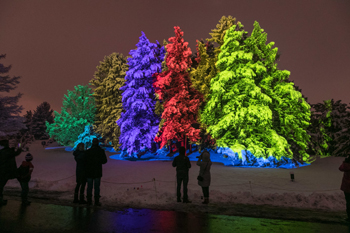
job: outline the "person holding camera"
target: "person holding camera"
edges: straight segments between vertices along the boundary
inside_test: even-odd
[[[201,203],[204,204],[209,204],[209,188],[211,181],[211,175],[210,171],[212,163],[210,159],[210,153],[205,149],[202,154],[198,157],[197,165],[200,167],[199,176],[197,177],[198,181],[198,186],[199,184],[202,188],[202,190],[204,198],[204,202]]]
[[[344,192],[346,203],[346,207],[347,217],[346,221],[350,222],[350,156],[347,158],[346,158],[339,168],[340,171],[344,172],[341,186],[341,190]]]

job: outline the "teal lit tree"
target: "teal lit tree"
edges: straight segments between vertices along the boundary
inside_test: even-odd
[[[133,155],[143,149],[151,149],[154,138],[158,131],[158,126],[161,118],[155,113],[155,107],[156,103],[154,90],[152,85],[153,83],[153,74],[162,71],[162,62],[164,58],[165,52],[164,48],[157,42],[156,44],[150,43],[143,32],[135,50],[130,51],[131,58],[128,59],[129,70],[126,72],[125,85],[119,89],[123,92],[123,106],[124,112],[121,113],[121,117],[117,122],[121,129],[120,142],[122,150],[127,150],[129,155]]]
[[[247,33],[239,21],[227,31],[224,37],[224,43],[221,47],[216,66],[220,72],[210,81],[210,93],[207,98],[207,102],[200,119],[208,126],[207,130],[216,141],[217,145],[221,147],[228,147],[242,156],[241,151],[248,150],[257,157],[275,156],[279,160],[283,155],[292,159],[293,155],[288,141],[295,143],[299,148],[298,153],[304,161],[309,161],[309,156],[306,151],[309,140],[309,136],[306,131],[310,120],[310,106],[306,102],[299,91],[295,90],[293,83],[287,81],[291,72],[284,70],[279,70],[276,63],[278,48],[273,48],[274,42],[267,43],[267,36],[256,21],[251,36],[247,37]]]
[[[79,143],[84,143],[85,150],[91,147],[92,145],[92,141],[95,137],[96,138],[99,140],[101,140],[102,139],[100,135],[93,131],[93,125],[86,125],[84,128],[84,132],[79,135],[78,138],[78,139],[74,144],[73,150],[75,150]]]
[[[46,122],[47,130],[48,134],[53,138],[59,143],[66,146],[70,146],[74,145],[74,142],[77,141],[78,137],[84,130],[85,125],[94,124],[95,112],[96,112],[95,105],[94,97],[92,95],[92,89],[88,87],[88,85],[83,86],[79,85],[75,86],[73,91],[68,90],[68,94],[64,95],[63,102],[63,106],[61,109],[61,113],[54,112],[55,117],[53,123]]]

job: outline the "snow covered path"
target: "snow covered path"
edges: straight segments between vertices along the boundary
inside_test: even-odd
[[[284,206],[282,207],[312,208],[338,211],[345,210],[345,200],[342,193],[339,189],[341,184],[342,174],[338,169],[344,158],[325,158],[317,160],[309,166],[292,169],[230,167],[214,163],[211,170],[212,182],[210,188],[210,202],[219,207],[231,203]],[[101,201],[105,204],[138,206],[143,207],[148,205],[165,206],[175,202],[175,170],[171,165],[171,161],[140,161],[136,162],[115,160],[109,158],[108,163],[103,166],[103,174],[101,188]],[[72,152],[67,152],[62,148],[46,150],[40,145],[40,141],[36,141],[30,146],[30,151],[33,155],[34,170],[30,184],[31,188],[44,190],[71,191],[72,195],[62,196],[62,199],[72,199],[75,183],[75,163]],[[191,162],[189,189],[189,198],[195,203],[200,203],[201,191],[196,179],[199,170],[195,162]],[[7,186],[12,187],[19,187],[17,180],[10,180]],[[16,158],[18,166],[24,158],[26,151]],[[290,181],[290,171],[295,173],[295,182]],[[113,153],[105,152],[110,157]]]

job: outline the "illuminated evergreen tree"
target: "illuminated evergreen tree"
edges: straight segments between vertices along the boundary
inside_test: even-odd
[[[15,96],[4,96],[0,94],[0,138],[7,138],[16,134],[21,130],[27,128],[23,123],[23,118],[19,116],[22,110],[22,106],[18,106],[18,100],[23,94],[19,93]],[[0,63],[0,93],[4,92],[9,92],[15,89],[19,83],[20,76],[11,77],[7,74],[10,70],[12,66],[5,66]],[[0,59],[5,58],[7,55],[0,55]]]
[[[83,132],[86,125],[94,123],[95,113],[96,111],[94,98],[92,95],[92,89],[88,87],[88,85],[83,86],[79,85],[75,86],[73,91],[68,90],[68,94],[64,95],[63,102],[63,106],[61,109],[61,113],[54,112],[55,117],[53,123],[46,122],[47,130],[48,134],[52,137],[59,143],[66,146],[70,145],[74,145],[74,142],[77,141],[79,135]]]
[[[40,104],[34,112],[34,113],[31,119],[30,127],[30,131],[35,138],[35,139],[48,138],[48,135],[46,131],[47,127],[46,126],[46,122],[52,124],[54,119],[53,114],[53,110],[49,108],[51,108],[50,104],[46,102],[44,102]]]
[[[226,32],[217,63],[217,68],[220,72],[211,80],[208,101],[201,116],[201,120],[208,125],[208,131],[216,140],[218,146],[229,147],[241,156],[241,150],[248,150],[258,157],[267,156],[273,156],[280,159],[282,156],[293,157],[288,140],[295,142],[300,148],[299,153],[305,162],[309,157],[305,150],[309,141],[309,136],[306,132],[310,118],[310,107],[302,97],[300,92],[296,91],[291,82],[287,82],[290,72],[285,70],[278,70],[276,61],[278,48],[273,48],[274,42],[266,44],[267,36],[256,21],[254,25],[254,29],[250,37],[246,37],[247,32],[243,30],[243,24],[239,23],[233,26]]]
[[[227,16],[229,17],[223,16],[222,17],[219,21],[220,22],[216,25],[216,29],[212,29],[212,33],[208,33],[212,36],[209,40],[208,38],[207,41],[216,43],[219,46],[215,47],[214,52],[216,56],[217,57],[221,50],[221,47],[224,43],[224,38],[226,31],[234,25],[236,24],[236,18],[232,18],[232,16]],[[241,29],[239,27],[235,27],[239,30]],[[243,35],[244,38],[247,35]]]
[[[77,147],[79,143],[84,143],[85,150],[91,147],[92,145],[92,141],[95,137],[96,138],[99,140],[101,140],[102,139],[100,135],[93,131],[93,125],[86,125],[84,128],[84,132],[79,135],[77,140],[74,144],[73,150],[75,150]]]
[[[151,145],[157,132],[160,119],[155,112],[155,106],[156,102],[154,94],[153,83],[153,74],[162,71],[162,63],[165,53],[164,49],[157,40],[157,44],[150,43],[143,32],[137,45],[136,43],[137,48],[130,51],[131,58],[128,58],[129,69],[126,73],[125,79],[126,81],[124,86],[120,88],[123,92],[123,104],[124,112],[121,113],[121,117],[117,122],[121,129],[120,142],[122,150],[127,150],[129,155],[136,153],[141,149],[147,148],[151,150]]]
[[[161,130],[161,134],[158,134],[155,140],[161,142],[161,148],[170,140],[174,140],[186,142],[186,136],[191,142],[196,142],[200,137],[200,129],[194,127],[194,124],[198,124],[197,119],[199,106],[203,99],[202,95],[195,89],[191,87],[191,83],[188,71],[191,65],[191,55],[192,53],[186,41],[182,38],[183,34],[179,27],[175,27],[175,37],[168,38],[170,43],[166,45],[167,51],[166,62],[167,70],[161,73],[156,75],[156,79],[154,83],[155,91],[164,104],[164,110],[162,117],[165,121]]]
[[[349,125],[350,119],[350,113],[346,110],[348,109],[347,104],[341,102],[341,100],[335,101],[332,98],[331,100],[327,100],[322,103],[312,104],[313,111],[312,112],[311,123],[309,129],[311,137],[311,148],[313,153],[317,155],[326,156],[347,156],[350,149],[348,146]]]
[[[95,87],[93,95],[95,97],[96,107],[96,114],[94,126],[96,133],[100,134],[106,141],[111,143],[116,151],[119,149],[119,145],[120,129],[116,122],[120,117],[123,110],[122,103],[122,91],[119,89],[125,84],[125,77],[128,67],[126,58],[122,54],[114,53],[112,55],[106,56],[97,68],[94,77],[89,83]]]

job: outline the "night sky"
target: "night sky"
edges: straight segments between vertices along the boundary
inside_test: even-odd
[[[274,41],[281,54],[279,68],[291,71],[290,79],[301,88],[310,103],[317,103],[330,98],[350,103],[350,0],[251,0],[247,1],[225,0],[202,0],[198,1],[184,0],[172,1],[160,0],[98,1],[74,0],[38,1],[30,0],[26,1],[0,0],[0,54],[7,54],[6,59],[0,60],[4,65],[13,65],[9,75],[21,76],[20,84],[12,94],[19,92],[24,94],[20,101],[25,110],[33,110],[44,101],[49,102],[54,110],[61,112],[63,96],[76,85],[86,85],[93,77],[96,67],[105,56],[115,52],[127,55],[131,49],[135,49],[142,30],[151,42],[161,41],[174,35],[174,26],[179,26],[184,32],[184,38],[188,43],[194,52],[196,39],[209,38],[209,34],[223,15],[232,15],[245,26],[245,30],[251,33],[254,21],[258,21],[268,35],[268,42]]]

